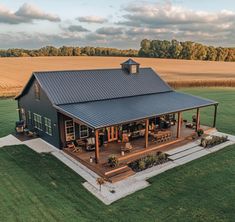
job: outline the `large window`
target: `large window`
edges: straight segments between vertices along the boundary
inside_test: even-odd
[[[66,141],[76,140],[75,139],[75,135],[74,124],[73,120],[66,120],[65,123],[65,129]]]
[[[84,138],[88,137],[89,133],[88,127],[85,125],[80,125],[80,138]]]
[[[34,123],[34,127],[37,129],[42,130],[42,117],[39,115],[34,113],[33,116]]]
[[[48,135],[52,135],[52,131],[51,120],[49,118],[45,117],[44,118],[45,131]]]
[[[40,100],[40,87],[38,83],[35,83],[34,86],[35,98],[36,100]]]

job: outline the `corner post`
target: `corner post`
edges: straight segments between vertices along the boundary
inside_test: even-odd
[[[199,108],[197,108],[196,121],[196,126],[195,131],[197,132],[200,127],[200,112]]]
[[[148,137],[149,123],[149,119],[146,119],[146,123],[145,126],[146,124],[145,133],[145,148],[149,147],[148,146]]]
[[[217,112],[218,103],[217,105],[216,103],[214,111],[214,115],[213,128],[217,127],[216,126]]]
[[[96,163],[99,163],[99,130],[95,130],[95,159]]]
[[[177,138],[180,138],[181,130],[181,125],[182,113],[180,112],[178,112],[178,116],[177,127]]]

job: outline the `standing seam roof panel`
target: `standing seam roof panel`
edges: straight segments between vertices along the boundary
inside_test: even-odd
[[[90,126],[96,128],[100,128],[106,126],[114,125],[135,120],[142,119],[149,117],[190,109],[217,104],[217,102],[211,100],[193,96],[173,91],[171,92],[161,93],[157,94],[147,95],[125,98],[116,99],[82,103],[62,105],[58,106],[58,109],[79,119]]]
[[[88,70],[68,71],[39,72],[34,73],[35,76],[44,90],[52,101],[52,103],[57,105],[62,104],[76,103],[92,101],[111,99],[134,96],[158,93],[172,91],[172,89],[150,68],[141,68],[138,74],[128,74],[121,69]]]

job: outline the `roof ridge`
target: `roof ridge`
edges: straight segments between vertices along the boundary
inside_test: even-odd
[[[106,69],[102,68],[98,69],[100,68],[96,69],[86,69],[70,70],[52,70],[44,71],[46,70],[42,71],[33,71],[33,74],[40,74],[51,73],[66,72],[75,72],[90,71],[100,71],[115,70],[122,70],[122,68],[108,68]],[[139,69],[151,69],[151,67],[142,67]]]

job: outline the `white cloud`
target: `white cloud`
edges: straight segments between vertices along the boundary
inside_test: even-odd
[[[46,20],[54,22],[56,22],[60,21],[60,18],[58,16],[48,13],[45,12],[39,8],[33,5],[26,3],[25,3],[15,12],[10,11],[9,9],[5,7],[0,5],[0,23],[13,24],[27,23],[31,23],[34,20]]]
[[[81,22],[90,23],[97,23],[102,24],[108,21],[107,19],[99,16],[81,16],[83,17],[78,17],[77,20]]]

